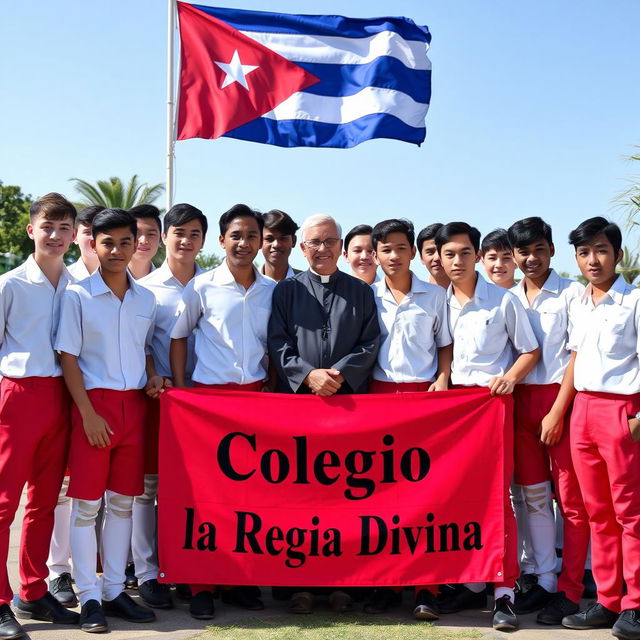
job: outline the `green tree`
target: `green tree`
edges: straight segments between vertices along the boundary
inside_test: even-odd
[[[137,174],[132,177],[126,186],[119,177],[112,177],[107,180],[99,180],[94,184],[78,178],[71,178],[70,181],[74,183],[74,188],[84,199],[78,204],[82,206],[95,205],[128,209],[141,204],[152,204],[163,193],[165,188],[162,183],[151,185],[139,182]]]
[[[0,271],[3,271],[24,260],[33,250],[33,243],[28,237],[25,229],[29,221],[29,207],[33,201],[30,195],[25,195],[17,185],[4,185],[0,180],[0,255]]]
[[[614,197],[613,203],[625,213],[627,221],[629,227],[640,225],[640,175],[636,175],[631,178],[631,183],[628,188]],[[640,163],[640,153],[630,155],[628,159],[635,163]],[[640,165],[634,164],[634,168]]]
[[[634,284],[640,275],[640,255],[636,252],[630,251],[628,247],[625,245],[623,258],[617,268],[617,272],[623,275],[624,279],[630,284]]]
[[[204,270],[208,270],[214,268],[218,266],[222,263],[222,258],[214,254],[200,253],[196,259],[196,261],[200,267]]]

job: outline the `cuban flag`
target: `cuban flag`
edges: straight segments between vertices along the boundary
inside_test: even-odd
[[[304,146],[349,148],[371,138],[389,138],[419,144],[425,140],[425,121],[431,94],[431,67],[427,52],[431,38],[428,28],[401,17],[354,19],[337,16],[296,15],[217,8],[178,2],[181,45],[180,87],[177,122],[177,139],[227,137],[287,147]]]

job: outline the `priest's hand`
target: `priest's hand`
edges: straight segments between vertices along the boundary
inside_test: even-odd
[[[338,370],[334,369],[313,369],[303,381],[315,395],[326,397],[333,395],[339,390],[342,384],[343,378]]]

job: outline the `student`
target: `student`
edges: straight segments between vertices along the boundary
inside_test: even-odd
[[[195,260],[204,245],[207,229],[207,217],[198,209],[188,204],[176,204],[164,215],[162,240],[166,248],[166,261],[157,269],[138,282],[153,292],[157,302],[155,324],[151,346],[151,352],[158,375],[168,380],[172,376],[169,357],[171,334],[176,314],[185,287],[192,278],[202,272]],[[158,567],[156,533],[156,502],[158,487],[158,449],[159,401],[151,397],[147,404],[147,421],[145,455],[144,493],[134,498],[133,511],[132,541],[131,546],[138,586],[138,593],[145,603],[152,608],[169,608],[173,606],[168,586],[158,583]],[[189,343],[186,373],[188,384],[193,370],[193,339]]]
[[[81,280],[87,277],[97,269],[99,265],[97,255],[91,246],[92,236],[92,223],[96,215],[105,209],[105,207],[96,205],[91,205],[79,211],[75,221],[77,232],[75,242],[78,246],[80,250],[80,258],[68,267],[68,271],[73,276],[75,280]]]
[[[550,226],[537,216],[516,222],[507,231],[516,262],[525,277],[514,290],[525,309],[541,349],[541,357],[535,368],[516,386],[514,419],[515,445],[515,481],[523,487],[528,516],[529,533],[534,555],[537,584],[516,600],[516,612],[524,614],[543,609],[537,617],[538,623],[558,625],[565,616],[576,613],[583,590],[582,580],[589,541],[588,518],[571,458],[568,411],[564,421],[551,425],[543,420],[555,402],[570,356],[567,348],[570,305],[584,293],[584,286],[559,275],[549,266],[555,251]],[[562,572],[556,588],[555,524],[551,504],[551,468],[556,496],[564,518],[565,546],[562,561]]]
[[[277,282],[300,272],[289,265],[289,257],[293,247],[296,243],[296,233],[299,227],[288,214],[276,208],[262,215],[264,227],[262,251],[265,261],[260,272]]]
[[[407,220],[390,219],[379,223],[373,228],[372,237],[376,260],[385,277],[373,286],[381,331],[381,343],[370,386],[370,393],[398,393],[422,391],[443,391],[447,389],[453,349],[448,322],[446,293],[442,288],[419,280],[409,268],[416,253],[413,224]],[[422,620],[438,620],[437,588],[416,587],[414,618]],[[375,589],[370,601],[365,607],[365,612],[378,613],[387,609],[398,596],[398,590],[384,587]]]
[[[516,284],[514,276],[516,268],[516,264],[506,230],[502,229],[496,229],[482,238],[481,248],[482,262],[488,277],[494,284],[510,290]]]
[[[225,253],[225,260],[219,267],[196,276],[185,288],[178,318],[171,334],[170,361],[175,386],[184,387],[187,381],[188,338],[194,332],[196,360],[192,376],[194,386],[216,389],[232,389],[246,391],[262,391],[268,377],[265,365],[267,346],[267,328],[271,310],[271,299],[276,282],[262,275],[252,264],[262,244],[263,220],[260,214],[243,204],[237,204],[221,216],[219,242]],[[209,585],[191,585],[193,597],[190,604],[190,614],[196,619],[209,619],[214,617],[213,588]],[[235,587],[221,591],[222,600],[251,610],[265,608],[253,587]]]
[[[137,243],[136,250],[129,264],[129,270],[136,280],[141,278],[152,272],[155,268],[152,261],[158,251],[160,242],[161,232],[160,212],[158,208],[150,204],[143,204],[134,207],[128,211],[135,217],[137,225]]]
[[[583,611],[567,616],[561,621],[564,626],[573,629],[612,628],[612,635],[626,640],[640,638],[640,453],[638,442],[640,433],[640,364],[638,350],[640,334],[640,291],[615,272],[623,256],[621,233],[619,227],[600,216],[584,221],[569,234],[569,241],[575,247],[578,267],[589,283],[583,295],[573,301],[569,310],[570,330],[568,345],[572,352],[556,401],[543,422],[543,428],[552,432],[561,428],[566,412],[576,391],[570,423],[571,454],[590,523],[593,574],[597,585],[597,600]]]
[[[532,370],[539,358],[540,350],[524,310],[517,298],[508,291],[484,280],[475,270],[475,265],[480,259],[480,232],[463,221],[446,224],[438,231],[435,239],[443,266],[451,282],[447,294],[449,306],[449,318],[454,344],[451,381],[455,386],[470,387],[477,386],[488,387],[492,395],[511,394],[516,385]],[[518,623],[513,607],[515,582],[518,576],[517,553],[517,530],[508,494],[512,462],[512,449],[508,446],[504,452],[507,471],[503,495],[506,545],[503,582],[495,584],[493,627],[499,630],[517,629]],[[467,608],[484,606],[486,602],[486,590],[484,585],[476,583],[461,586],[440,602],[440,613],[453,613]]]
[[[78,614],[68,611],[47,590],[46,578],[48,573],[46,562],[53,525],[55,508],[66,465],[69,436],[69,399],[53,347],[58,324],[60,301],[66,287],[72,279],[63,263],[63,257],[75,237],[74,221],[76,213],[74,206],[60,194],[50,193],[31,204],[27,234],[34,242],[34,252],[23,264],[0,277],[0,456],[0,638],[26,638],[27,634],[15,618],[10,606],[13,596],[7,571],[10,531],[25,483],[28,488],[19,559],[21,582],[16,608],[18,617],[49,621],[61,624],[77,624]]]
[[[434,223],[422,229],[419,233],[416,240],[418,254],[422,263],[429,273],[429,283],[438,285],[446,289],[449,285],[450,281],[442,266],[435,242],[435,236],[439,229],[443,226],[442,223]]]
[[[59,330],[55,345],[59,353],[66,383],[74,401],[69,465],[71,478],[68,493],[72,498],[71,546],[74,575],[81,605],[80,624],[82,630],[94,633],[108,630],[104,614],[120,617],[131,622],[149,622],[155,619],[153,611],[137,604],[122,590],[131,533],[131,514],[133,497],[143,492],[144,428],[146,404],[143,388],[151,395],[157,395],[162,389],[164,379],[156,374],[153,359],[144,353],[153,333],[156,303],[152,293],[136,283],[127,268],[136,246],[137,227],[133,215],[121,209],[106,209],[95,217],[93,225],[93,245],[100,263],[100,268],[84,281],[70,285],[64,295]],[[95,521],[104,495],[105,511],[101,552],[103,576],[100,581],[96,575],[96,544]]]
[[[380,279],[377,274],[377,265],[374,259],[374,252],[371,240],[372,226],[363,224],[355,227],[348,232],[345,237],[343,255],[351,269],[351,275],[369,284],[372,284]]]

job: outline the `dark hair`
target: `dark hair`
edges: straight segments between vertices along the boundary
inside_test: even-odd
[[[434,223],[422,229],[418,234],[416,242],[418,253],[421,253],[424,242],[425,242],[434,238],[439,230],[443,225],[442,223]]]
[[[195,220],[199,221],[201,225],[203,238],[205,237],[208,229],[208,222],[206,217],[201,210],[187,203],[180,203],[171,207],[165,215],[163,219],[164,232],[167,233],[170,226],[179,226]]]
[[[244,204],[237,204],[221,215],[219,222],[220,231],[220,235],[224,236],[231,222],[238,217],[248,217],[253,219],[257,222],[261,235],[264,227],[264,222],[261,213]]]
[[[133,215],[136,220],[143,218],[147,218],[154,219],[158,227],[158,231],[162,230],[160,219],[160,213],[159,209],[155,206],[151,204],[141,204],[129,209],[129,213]]]
[[[137,235],[137,225],[135,217],[128,211],[118,208],[107,208],[97,214],[93,220],[92,231],[92,235],[95,240],[100,233],[108,233],[111,229],[128,227],[136,239]]]
[[[394,233],[401,233],[405,235],[411,247],[414,247],[415,236],[414,227],[412,222],[406,219],[389,219],[376,224],[372,231],[372,244],[375,250],[379,242],[384,242],[389,234]]]
[[[352,228],[346,235],[344,241],[344,251],[347,253],[350,241],[356,236],[361,235],[372,235],[372,226],[365,224],[361,224]]]
[[[511,225],[507,231],[510,244],[515,248],[521,248],[540,240],[545,240],[550,246],[552,243],[552,231],[550,225],[539,217],[529,217],[518,221]]]
[[[441,227],[436,234],[435,241],[439,253],[443,245],[450,241],[451,238],[456,235],[467,235],[475,251],[478,252],[480,247],[480,239],[481,235],[479,230],[465,222],[450,222]]]
[[[284,235],[290,235],[294,238],[299,227],[291,217],[286,213],[277,209],[273,209],[261,215],[264,223],[264,229],[274,230]]]
[[[77,214],[75,206],[61,194],[55,192],[51,192],[41,197],[32,203],[29,212],[30,220],[33,224],[34,219],[40,216],[49,220],[62,220],[68,217],[74,222]]]
[[[508,235],[506,229],[498,228],[489,233],[482,239],[481,250],[484,253],[492,249],[500,251],[512,251],[512,247],[509,241]]]
[[[611,244],[616,256],[620,250],[622,245],[622,238],[621,231],[617,224],[610,222],[605,217],[593,217],[582,222],[577,228],[570,232],[569,237],[569,243],[573,245],[575,249],[582,245],[586,245],[590,243],[596,235],[603,233]]]
[[[81,224],[88,227],[91,227],[95,218],[97,214],[105,210],[105,207],[100,205],[92,205],[87,207],[86,207],[79,211],[76,218],[76,226]]]

